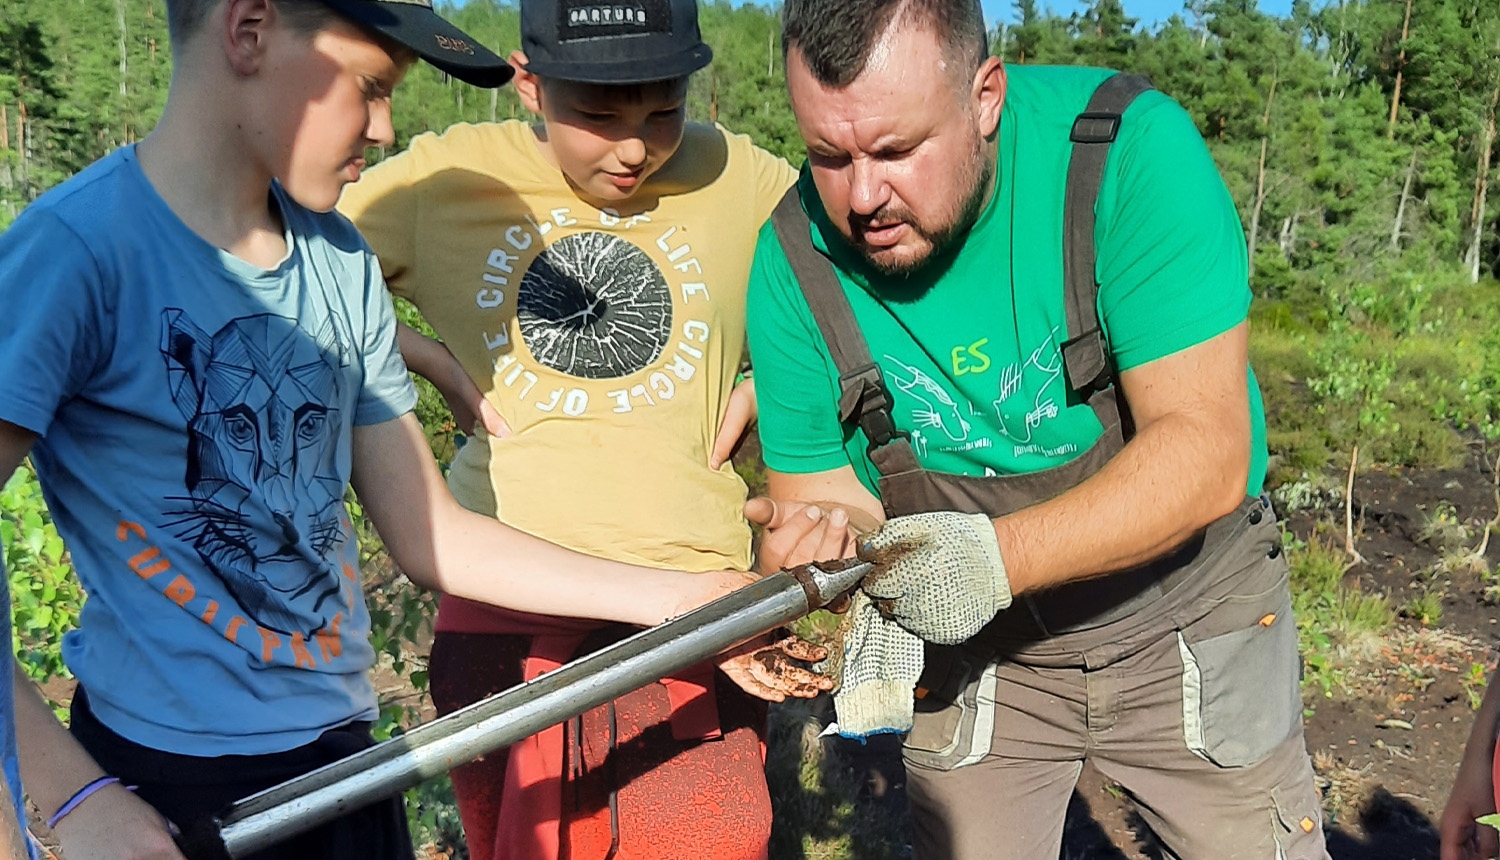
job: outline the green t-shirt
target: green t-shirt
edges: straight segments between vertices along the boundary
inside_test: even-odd
[[[996,191],[975,225],[956,248],[908,278],[886,278],[868,267],[831,227],[808,173],[798,188],[812,221],[813,244],[833,260],[858,322],[892,393],[897,428],[909,433],[918,458],[926,469],[972,476],[1030,473],[1062,465],[1086,451],[1103,430],[1091,408],[1070,394],[1059,345],[1068,338],[1063,297],[1062,221],[1070,129],[1107,70],[1063,67],[1011,67],[1001,123]],[[1185,110],[1157,91],[1143,93],[1126,112],[1110,152],[1097,205],[1096,240],[1100,315],[1117,368],[1126,371],[1209,340],[1245,321],[1250,303],[1245,238],[1235,206],[1200,135]],[[749,288],[749,338],[755,369],[765,463],[774,470],[800,475],[853,465],[862,482],[876,493],[878,473],[867,459],[864,433],[838,422],[838,373],[769,223],[761,231]],[[1258,385],[1249,373],[1252,445],[1247,495],[1260,494],[1266,467],[1265,423]]]

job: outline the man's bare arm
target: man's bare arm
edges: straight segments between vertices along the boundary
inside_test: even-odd
[[[353,485],[397,564],[418,585],[453,595],[522,611],[653,625],[723,595],[754,579],[753,575],[728,571],[693,574],[637,567],[573,552],[462,508],[451,496],[433,460],[420,425],[409,413],[399,419],[354,429]]]
[[[1247,328],[1245,324],[1187,350],[1121,373],[1120,385],[1136,424],[1136,436],[1099,473],[1056,498],[994,521],[1012,593],[1021,593],[1095,575],[1127,569],[1163,555],[1218,518],[1230,513],[1243,500],[1248,476],[1251,433],[1247,386]]]
[[[47,816],[59,809],[77,790],[106,774],[58,721],[38,689],[12,659],[15,719],[23,785],[34,803]],[[182,860],[158,813],[116,784],[96,793],[57,826],[64,850],[70,860],[102,860],[106,858],[129,858],[133,860]],[[36,440],[34,433],[0,420],[0,484],[9,479],[22,462]]]

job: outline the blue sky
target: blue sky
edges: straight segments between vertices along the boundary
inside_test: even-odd
[[[1183,0],[1124,0],[1123,5],[1128,15],[1139,18],[1143,24],[1150,25],[1164,20],[1183,9]],[[988,19],[993,23],[1013,20],[1013,0],[983,0],[983,5]],[[1081,8],[1084,4],[1078,0],[1040,0],[1039,7],[1048,8],[1061,15],[1067,15]],[[1285,15],[1290,12],[1291,0],[1260,0],[1258,5],[1262,10],[1272,14]]]

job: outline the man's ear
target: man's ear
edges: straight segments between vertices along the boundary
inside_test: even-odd
[[[276,23],[277,13],[272,0],[227,0],[222,9],[223,18],[216,21],[226,59],[237,74],[243,77],[252,76],[260,70],[267,50],[267,41]]]
[[[999,58],[991,56],[986,58],[975,75],[970,96],[972,107],[979,122],[980,129],[984,137],[988,138],[994,134],[999,124],[1006,92],[1007,80],[1004,66]]]
[[[517,50],[512,52],[508,58],[508,62],[516,70],[512,83],[524,107],[533,114],[541,115],[541,81],[539,77],[527,71],[526,66],[528,62],[526,55],[521,51]]]

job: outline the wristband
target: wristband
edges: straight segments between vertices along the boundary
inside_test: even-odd
[[[57,812],[46,821],[47,829],[52,830],[69,814],[95,793],[108,786],[121,783],[119,777],[105,776],[91,782],[79,790],[63,804]],[[137,786],[126,786],[126,791],[135,791]]]

